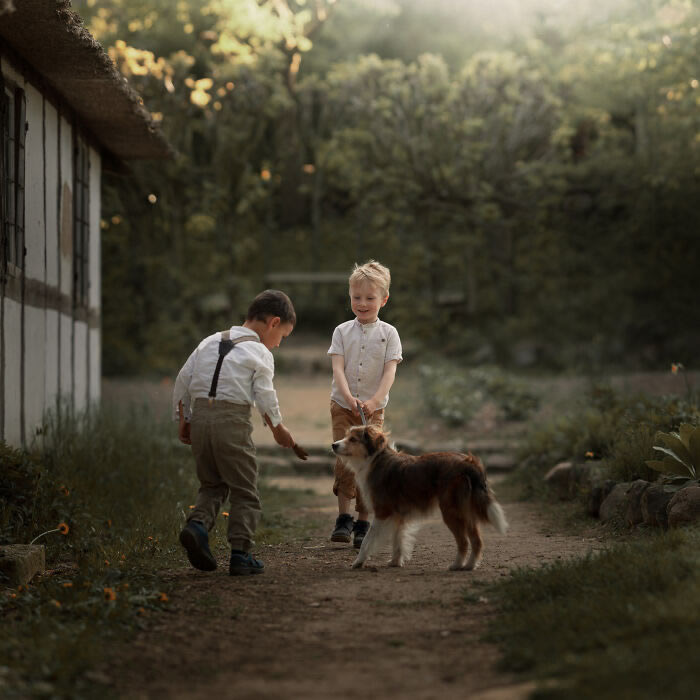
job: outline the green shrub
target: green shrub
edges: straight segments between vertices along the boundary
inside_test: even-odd
[[[443,365],[422,365],[419,369],[423,382],[428,411],[439,416],[450,425],[456,427],[464,425],[474,416],[484,403],[491,401],[498,407],[503,417],[508,420],[524,420],[539,406],[539,396],[530,389],[524,381],[512,374],[494,367],[482,367],[467,369]]]
[[[544,472],[560,461],[572,459],[582,461],[590,457],[603,460],[611,478],[618,481],[630,481],[641,478],[653,481],[658,475],[646,463],[653,455],[654,437],[659,430],[674,430],[683,422],[700,423],[700,408],[693,396],[683,398],[673,397],[626,396],[605,385],[593,385],[574,406],[570,413],[556,418],[547,424],[534,426],[529,432],[519,454],[523,468],[517,478],[532,492],[536,490]]]
[[[2,507],[0,511],[0,544],[5,544],[16,541],[17,534],[31,529],[32,518],[35,512],[34,505],[42,474],[41,466],[36,456],[9,446],[5,442],[0,442],[0,503]]]

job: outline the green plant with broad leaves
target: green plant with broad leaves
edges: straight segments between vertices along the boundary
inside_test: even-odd
[[[667,433],[659,431],[656,435],[656,441],[662,444],[652,447],[665,455],[662,460],[649,460],[645,462],[650,468],[665,474],[681,475],[685,476],[689,475],[693,478],[697,478],[700,468],[700,426],[694,426],[685,422],[679,426],[678,432],[671,432]]]

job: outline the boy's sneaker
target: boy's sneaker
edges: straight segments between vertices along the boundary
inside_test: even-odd
[[[353,544],[354,548],[359,549],[361,546],[362,542],[368,531],[370,527],[370,522],[363,520],[357,520],[354,525],[353,530]]]
[[[229,569],[229,575],[239,575],[259,574],[264,572],[264,565],[262,561],[255,559],[252,555],[241,550],[232,550]]]
[[[208,533],[204,525],[198,521],[193,520],[189,522],[181,532],[179,537],[182,545],[185,549],[189,560],[193,567],[205,571],[214,571],[217,567],[217,562],[210,550],[208,540]]]
[[[334,542],[340,542],[349,543],[351,540],[351,535],[353,531],[353,517],[349,514],[340,514],[336,520],[335,527],[330,539]]]

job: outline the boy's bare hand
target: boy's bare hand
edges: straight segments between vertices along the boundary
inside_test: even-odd
[[[289,430],[281,423],[271,428],[275,441],[281,446],[288,448],[293,448],[295,442]]]
[[[183,420],[181,420],[179,424],[178,433],[179,440],[183,443],[187,445],[192,445],[191,439],[190,430],[190,423]]]
[[[373,413],[378,409],[378,402],[373,399],[371,399],[362,403],[362,408],[367,418],[370,418]]]
[[[359,417],[359,414],[361,403],[357,398],[351,396],[345,397],[350,407],[353,414]]]
[[[298,458],[304,461],[308,459],[308,452],[298,444],[294,444],[292,448]]]

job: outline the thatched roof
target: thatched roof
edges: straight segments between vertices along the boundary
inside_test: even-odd
[[[80,17],[71,10],[70,0],[14,0],[14,11],[0,13],[0,51],[4,44],[34,71],[64,103],[76,113],[81,123],[110,154],[120,160],[165,158],[173,154],[171,149],[137,93],[132,89],[100,45],[85,28]]]

